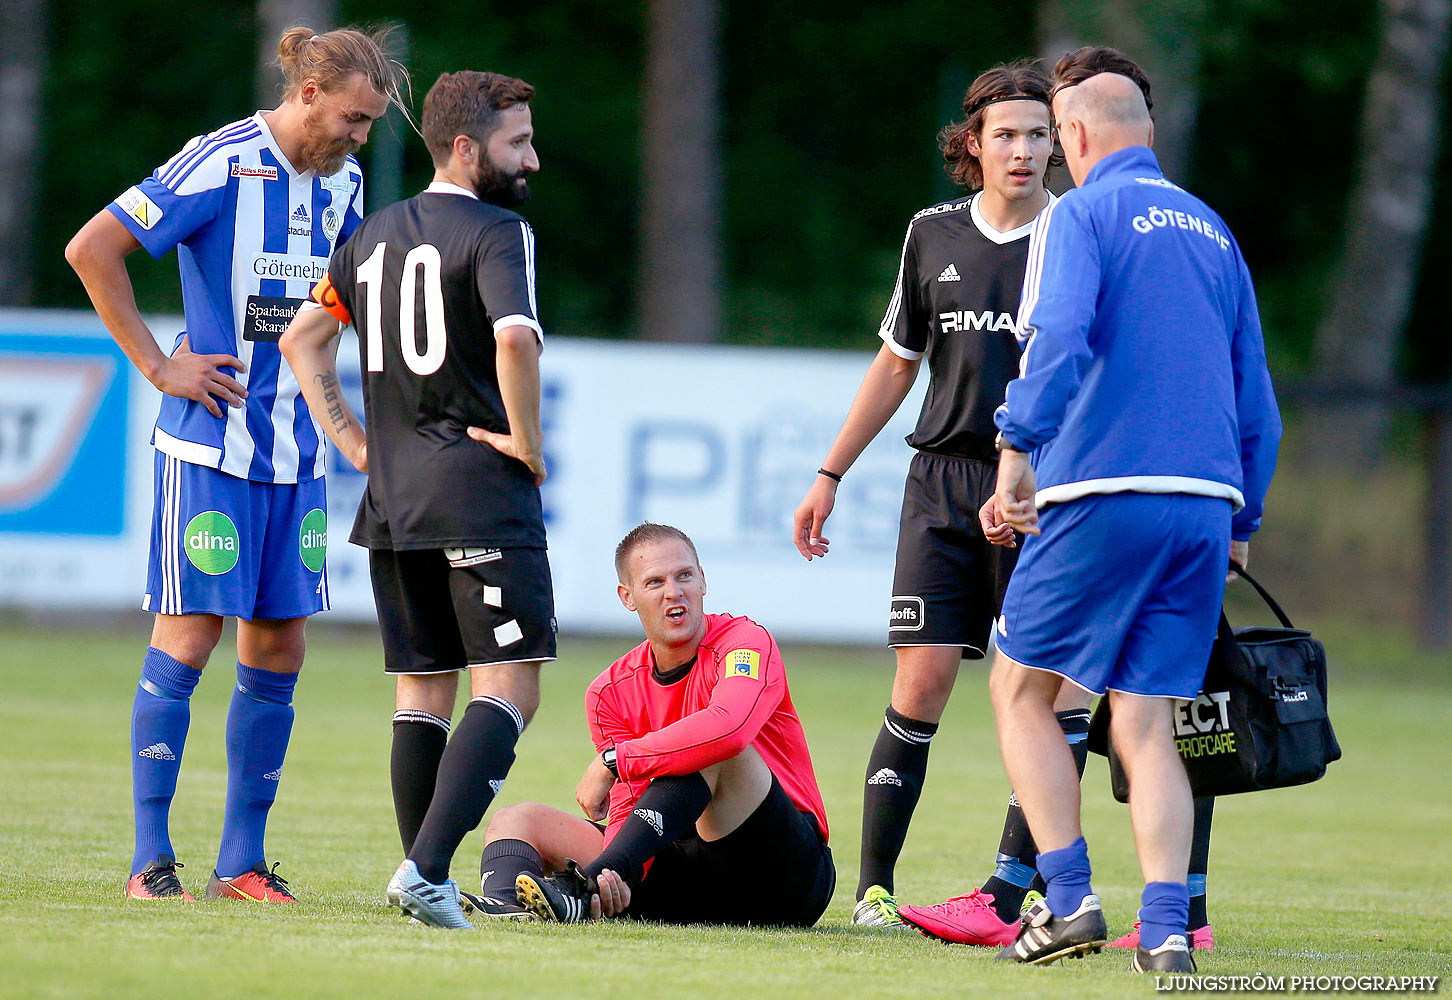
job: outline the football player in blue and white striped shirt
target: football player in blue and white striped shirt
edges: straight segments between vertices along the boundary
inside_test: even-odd
[[[288,903],[293,897],[265,863],[264,826],[279,783],[293,717],[292,694],[303,659],[305,618],[328,607],[323,438],[276,346],[293,313],[324,273],[331,253],[362,220],[363,175],[353,155],[397,96],[403,69],[384,54],[380,36],[343,28],[320,35],[302,26],[283,33],[277,51],[287,87],[280,105],[186,142],[181,151],[87,222],[65,251],[108,329],[139,370],[164,394],[154,433],[156,486],[145,609],[157,613],[131,717],[136,839],[128,897],[191,899],[181,885],[167,824],[190,717],[189,698],[229,616],[238,618],[237,680],[227,725],[228,786],[221,849],[206,895]],[[140,247],[156,258],[177,249],[186,323],[169,356],[161,351],[138,311],[124,259]]]

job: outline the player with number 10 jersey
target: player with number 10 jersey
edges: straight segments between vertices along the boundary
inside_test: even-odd
[[[469,926],[448,876],[451,856],[468,831],[478,825],[514,760],[514,745],[539,702],[538,666],[556,657],[553,599],[539,486],[544,480],[538,357],[544,341],[535,298],[535,243],[529,224],[508,208],[528,197],[527,176],[540,167],[532,146],[531,86],[513,78],[467,70],[442,75],[425,98],[421,129],[436,168],[433,183],[417,196],[368,217],[332,259],[308,309],[301,310],[280,345],[330,437],[369,478],[351,539],[370,549],[370,568],[388,671],[398,678],[392,766],[395,807],[405,859],[388,886],[387,899],[425,923],[454,928]],[[367,427],[363,433],[338,391],[329,345],[340,323],[354,323],[360,337]],[[469,669],[471,704],[450,737],[457,672]]]
[[[543,340],[535,298],[535,238],[529,224],[516,213],[482,201],[463,188],[435,180],[423,193],[368,217],[351,241],[338,250],[313,297],[336,316],[350,315],[360,335],[368,445],[368,484],[351,540],[368,548],[545,547],[545,535],[539,490],[527,465],[466,437],[468,426],[509,433],[496,367],[495,333],[510,326],[528,326]]]

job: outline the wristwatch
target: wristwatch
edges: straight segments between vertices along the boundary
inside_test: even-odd
[[[617,752],[615,746],[609,746],[601,754],[601,760],[605,767],[618,779],[617,758]]]
[[[994,445],[997,452],[1011,451],[1025,453],[1023,449],[1019,448],[1006,438],[1005,438],[1001,431],[996,436]]]

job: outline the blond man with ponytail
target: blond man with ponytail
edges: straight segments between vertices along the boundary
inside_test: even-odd
[[[367,140],[372,125],[398,100],[403,68],[385,55],[382,34],[343,29],[320,33],[299,25],[281,35],[277,53],[286,84],[280,105],[192,139],[148,177],[112,201],[77,233],[65,250],[105,325],[137,368],[164,394],[154,433],[156,492],[144,608],[156,614],[131,719],[136,844],[125,892],[131,898],[188,900],[167,824],[190,719],[189,699],[230,615],[237,618],[237,679],[227,723],[228,781],[220,851],[207,896],[284,903],[294,898],[264,854],[265,822],[278,788],[293,720],[292,694],[303,659],[306,616],[328,608],[323,437],[276,345],[292,314],[325,272],[329,257],[363,219],[363,176],[354,154]],[[162,350],[138,310],[124,259],[140,247],[157,259],[176,248],[187,322],[168,353]]]

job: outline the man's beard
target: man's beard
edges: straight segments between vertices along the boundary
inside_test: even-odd
[[[474,182],[475,192],[482,201],[502,207],[509,208],[517,207],[527,202],[531,194],[527,180],[527,172],[522,170],[514,173],[506,173],[497,169],[486,159],[481,165],[480,171]]]
[[[303,152],[307,168],[319,176],[329,176],[341,170],[347,157],[362,148],[359,144],[347,139],[326,139],[321,136],[316,119],[311,115],[307,115],[303,122]]]

